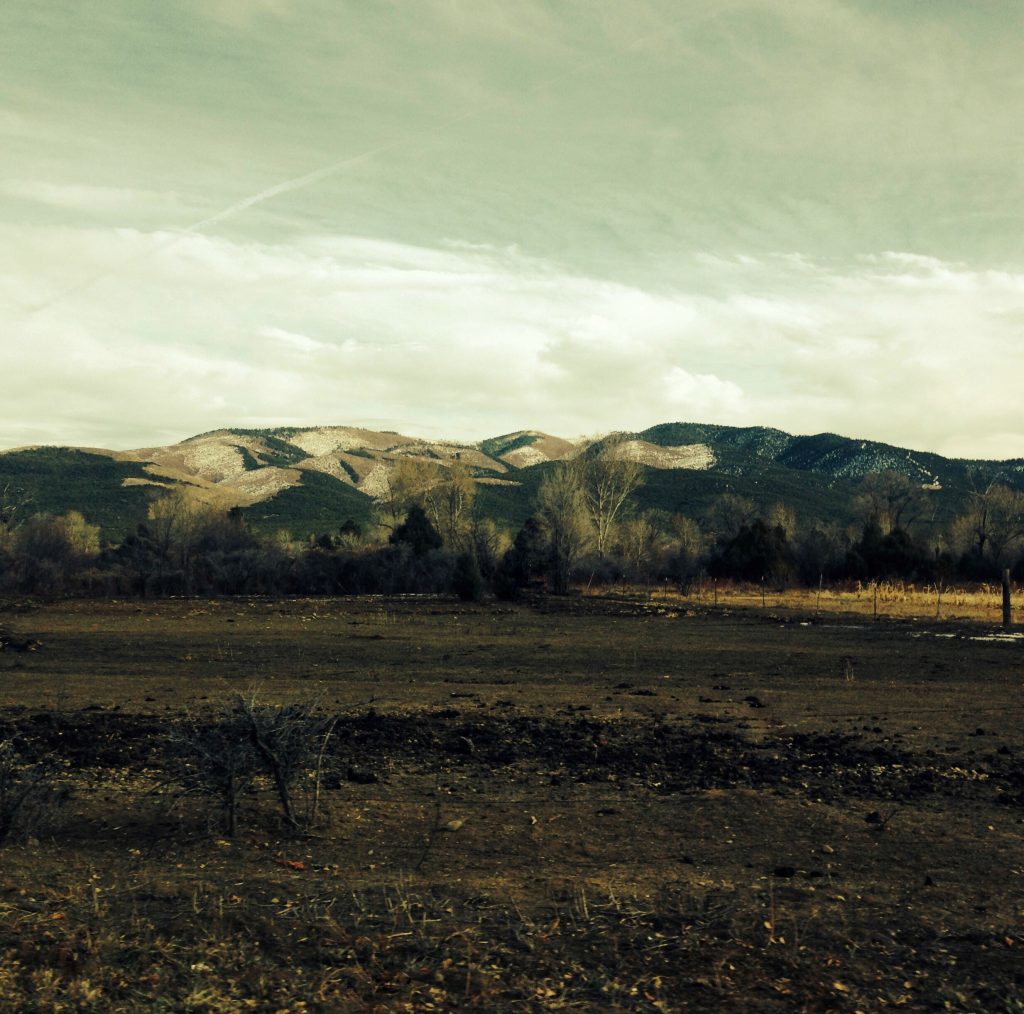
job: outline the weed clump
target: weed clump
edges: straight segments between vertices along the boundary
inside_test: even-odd
[[[26,760],[20,753],[12,740],[5,740],[0,743],[0,843],[25,839],[39,832],[49,825],[69,795],[67,787],[58,783],[63,768],[59,762],[49,759],[33,762]]]
[[[223,812],[225,833],[230,837],[236,833],[239,807],[242,798],[261,777],[271,783],[285,823],[295,832],[315,821],[320,793],[323,757],[336,720],[320,715],[313,704],[268,705],[259,703],[254,696],[239,696],[219,713],[204,722],[192,718],[172,731],[169,743],[172,775],[188,793],[195,793],[218,800]],[[301,784],[305,790],[305,807],[296,805],[296,789]]]

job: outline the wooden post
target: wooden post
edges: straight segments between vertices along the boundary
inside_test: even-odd
[[[718,597],[717,578],[715,578],[713,585],[714,605],[716,609],[718,605]]]
[[[765,579],[762,574],[761,581],[761,588],[762,608],[765,609]]]
[[[873,619],[877,620],[877,599],[878,589],[877,580],[873,582]]]
[[[823,580],[823,572],[819,572],[819,582],[816,599],[816,607],[815,611],[816,613],[820,612],[820,599],[822,590]]]
[[[1010,573],[1009,569],[1004,569],[1002,579],[1002,624],[1004,628],[1009,628],[1011,624],[1011,592]]]
[[[936,587],[937,593],[936,620],[941,619],[942,583],[943,585],[942,578],[938,578]]]

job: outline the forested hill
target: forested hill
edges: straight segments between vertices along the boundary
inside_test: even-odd
[[[956,489],[983,488],[996,481],[1015,487],[1024,487],[1024,457],[1001,461],[953,459],[929,452],[917,451],[869,440],[860,440],[829,433],[797,437],[780,430],[762,427],[741,428],[690,423],[668,423],[655,426],[639,434],[643,439],[658,445],[703,442],[715,449],[720,470],[744,474],[757,469],[761,463],[769,462],[801,472],[815,472],[833,479],[860,479],[872,472],[894,471],[924,485],[936,484]]]
[[[559,461],[601,449],[609,438],[567,439],[528,429],[473,443],[421,439],[390,432],[333,426],[326,427],[218,430],[170,445],[127,451],[57,447],[22,448],[0,453],[0,509],[17,501],[21,509],[56,514],[78,511],[110,538],[120,538],[145,518],[152,498],[180,488],[216,507],[240,508],[257,529],[284,529],[297,537],[334,528],[348,518],[363,524],[388,495],[396,474],[412,464],[448,468],[457,463],[476,482],[477,510],[512,528],[530,516],[539,482]],[[1024,489],[1024,458],[1005,461],[963,460],[832,434],[797,436],[766,427],[741,428],[697,423],[665,423],[637,433],[616,433],[614,453],[645,465],[645,482],[636,495],[636,507],[663,516],[680,513],[698,516],[721,493],[741,494],[766,511],[777,502],[787,503],[803,521],[847,523],[853,489],[869,473],[893,471],[928,489],[931,519],[937,523],[953,515],[971,491],[982,491],[994,482]]]

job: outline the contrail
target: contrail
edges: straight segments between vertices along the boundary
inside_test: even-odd
[[[72,295],[89,288],[103,279],[117,274],[134,263],[170,248],[187,237],[283,194],[303,189],[348,168],[403,145],[416,138],[429,135],[467,119],[480,115],[480,112],[466,112],[440,122],[430,129],[409,132],[391,141],[283,181],[236,201],[212,215],[176,230],[168,237],[148,249],[135,254],[76,283],[59,291],[42,302],[26,307],[23,319],[35,316]]]
[[[467,112],[442,121],[429,130],[415,131],[353,156],[347,157],[277,184],[237,201],[213,215],[182,229],[176,239],[197,232],[280,195],[305,188],[342,170],[400,146],[413,138],[427,135],[478,115],[478,112]]]

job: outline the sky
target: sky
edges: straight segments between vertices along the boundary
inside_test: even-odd
[[[121,448],[161,445],[221,427],[353,425],[435,438],[478,439],[528,427],[570,437],[679,421],[772,426],[796,433],[836,432],[959,457],[1024,457],[1024,5],[1014,0],[523,0],[3,0],[0,24],[0,449],[38,443]]]

